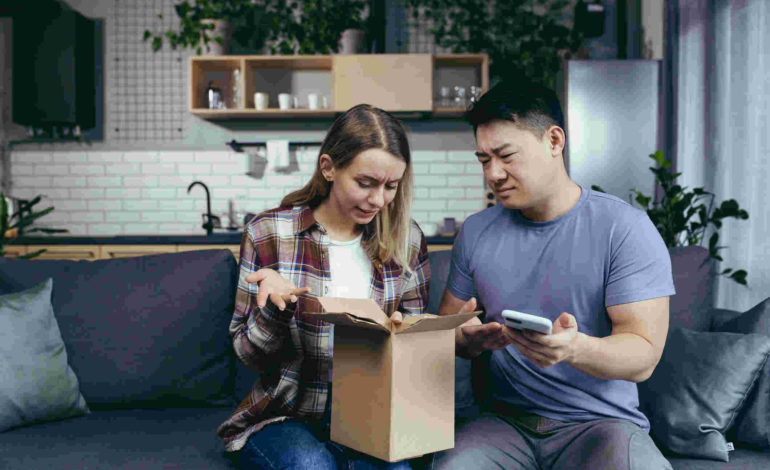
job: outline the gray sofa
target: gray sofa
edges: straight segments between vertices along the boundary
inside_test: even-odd
[[[248,390],[256,376],[235,361],[227,332],[237,277],[237,267],[231,253],[225,249],[89,262],[57,261],[31,261],[0,258],[0,296],[29,289],[49,278],[53,279],[52,305],[71,367],[79,381],[80,391],[91,411],[89,415],[17,427],[0,433],[0,469],[235,469],[214,432]],[[672,305],[680,305],[684,322],[712,325],[691,314],[703,308],[708,296],[708,277],[692,275],[693,261],[672,252],[675,272],[688,272],[676,279],[678,293]],[[672,458],[675,469],[770,469],[770,451],[741,448],[731,453],[729,463],[700,459]],[[471,382],[471,362],[457,360],[456,408],[459,415],[472,413],[476,407]],[[446,277],[450,252],[435,252],[430,254],[434,280],[431,286],[431,310],[435,311]],[[736,313],[720,310],[720,320],[728,320]]]

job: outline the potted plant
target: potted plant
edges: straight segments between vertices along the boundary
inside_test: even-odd
[[[749,218],[748,212],[740,208],[737,200],[729,199],[716,206],[714,194],[699,187],[691,189],[679,185],[674,181],[682,174],[670,172],[671,162],[665,159],[662,151],[657,151],[649,156],[658,166],[650,168],[655,176],[655,183],[661,187],[661,198],[657,200],[634,188],[631,190],[635,202],[644,209],[660,233],[667,247],[702,246],[708,231],[712,231],[708,239],[709,260],[724,261],[718,252],[726,247],[719,245],[719,230],[724,219],[731,218],[745,220]],[[726,268],[718,274],[726,276],[741,285],[747,285],[747,272],[741,269]],[[592,189],[604,192],[600,187],[593,185]]]
[[[53,211],[55,207],[51,207],[38,211],[33,208],[42,200],[40,195],[29,201],[22,202],[17,212],[11,213],[6,199],[2,193],[0,193],[0,257],[5,256],[4,247],[8,239],[22,236],[25,234],[36,232],[50,234],[68,232],[64,229],[59,229],[36,227],[32,226],[37,220]],[[20,258],[32,258],[41,255],[46,250],[37,250],[37,251],[20,256]]]
[[[161,49],[166,39],[174,50],[178,47],[194,49],[199,56],[204,50],[209,54],[228,54],[230,41],[235,26],[245,22],[251,22],[238,29],[239,36],[252,36],[254,32],[260,30],[254,27],[254,17],[258,17],[257,23],[261,22],[259,18],[270,12],[279,4],[279,0],[194,0],[190,1],[185,0],[173,6],[180,21],[179,29],[169,29],[160,33],[154,33],[149,30],[144,31],[143,41],[150,41],[153,52]],[[158,18],[163,19],[163,15],[159,13]],[[262,36],[264,40],[264,29],[262,29]]]
[[[490,78],[493,83],[508,75],[519,75],[554,88],[556,76],[560,69],[562,58],[576,51],[582,42],[582,35],[564,21],[571,13],[571,2],[567,0],[502,1],[478,3],[465,0],[405,0],[407,6],[412,8],[412,16],[415,21],[432,22],[431,32],[438,46],[448,48],[456,53],[471,52],[486,52],[490,59]]]
[[[288,8],[279,8],[272,24],[270,52],[274,54],[327,54],[343,50],[347,53],[361,52],[361,43],[365,36],[365,26],[368,16],[368,0],[306,0],[300,3],[292,2],[288,3]]]

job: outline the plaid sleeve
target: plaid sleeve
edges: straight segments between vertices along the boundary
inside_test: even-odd
[[[241,245],[239,276],[235,301],[235,308],[229,329],[236,355],[245,366],[253,370],[263,370],[269,356],[278,351],[289,334],[289,326],[294,314],[292,306],[282,311],[278,310],[269,299],[265,307],[259,308],[257,304],[258,284],[245,281],[247,276],[267,265],[272,265],[269,260],[275,252],[276,237],[256,235],[257,229],[252,225],[245,229]]]
[[[419,226],[412,220],[410,233],[409,256],[411,274],[405,274],[408,278],[404,284],[404,290],[398,310],[405,315],[413,315],[425,313],[425,309],[427,305],[430,276],[430,268],[426,240]]]

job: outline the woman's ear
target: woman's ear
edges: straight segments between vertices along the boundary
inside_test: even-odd
[[[331,157],[327,154],[322,154],[319,158],[319,166],[323,176],[327,181],[332,182],[334,179],[335,169]]]

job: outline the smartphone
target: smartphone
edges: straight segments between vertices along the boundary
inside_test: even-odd
[[[527,329],[535,331],[543,334],[550,335],[552,331],[552,322],[548,319],[542,317],[513,310],[503,310],[502,315],[505,325],[512,328],[522,330]]]

